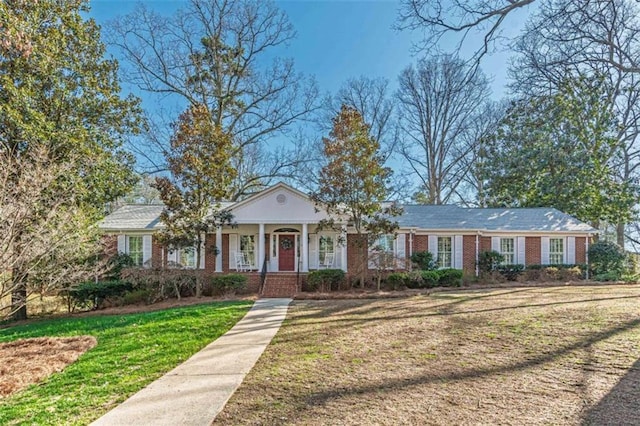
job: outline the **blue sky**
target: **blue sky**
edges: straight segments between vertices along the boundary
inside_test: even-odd
[[[391,28],[396,20],[399,2],[386,0],[354,1],[334,1],[324,0],[316,1],[299,0],[295,1],[280,1],[276,4],[287,13],[298,34],[297,38],[286,48],[276,54],[294,59],[298,70],[308,75],[314,75],[323,93],[334,92],[349,78],[362,75],[387,78],[395,89],[398,74],[408,65],[415,62],[422,54],[414,54],[412,47],[413,43],[420,40],[420,35],[406,31],[400,32]],[[486,58],[482,65],[485,72],[492,80],[493,97],[497,99],[504,95],[508,54],[498,53]],[[132,10],[137,2],[122,0],[92,0],[90,15],[100,24]],[[179,1],[156,0],[144,2],[163,14],[170,14],[184,3]],[[511,34],[516,34],[529,11],[524,10],[510,19],[508,29]]]

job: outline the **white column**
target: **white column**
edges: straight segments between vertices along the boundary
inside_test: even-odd
[[[302,234],[301,238],[302,250],[302,272],[308,272],[309,245],[308,230],[308,224],[303,222],[302,227]]]
[[[343,240],[344,245],[341,254],[342,258],[341,263],[342,268],[346,273],[348,269],[347,260],[347,252],[348,248],[347,239],[347,226],[345,225],[341,225],[341,236]]]
[[[260,223],[259,226],[258,247],[258,266],[257,264],[258,271],[261,271],[264,263],[265,257],[265,227],[264,223]]]
[[[216,229],[216,240],[215,244],[217,249],[217,254],[215,258],[216,259],[215,266],[215,272],[223,272],[223,258],[222,235],[222,227],[218,226]]]

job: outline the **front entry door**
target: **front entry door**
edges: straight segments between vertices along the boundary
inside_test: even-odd
[[[295,271],[295,255],[296,251],[295,242],[295,235],[287,234],[279,234],[278,255],[279,262],[278,260],[279,271]]]

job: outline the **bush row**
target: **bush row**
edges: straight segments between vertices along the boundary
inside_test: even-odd
[[[407,272],[395,272],[388,275],[385,282],[394,289],[398,289],[403,287],[414,288],[452,287],[457,287],[462,285],[463,271],[456,269],[441,269],[437,270],[422,270]]]
[[[484,273],[484,277],[490,276],[496,279],[496,275],[507,281],[570,281],[581,280],[585,278],[587,267],[583,264],[564,264],[542,265],[527,265],[527,266],[516,264],[512,265],[509,264],[505,265],[498,265],[492,273]]]
[[[203,296],[228,295],[245,291],[247,287],[247,277],[241,274],[230,274],[205,277],[203,271],[131,268],[122,270],[121,279],[82,283],[69,289],[67,293],[69,300],[70,308],[93,309],[99,309],[109,305],[121,305],[141,303],[149,304],[172,297],[178,298],[195,295],[196,279],[203,279]]]
[[[346,283],[346,275],[344,271],[340,269],[325,269],[323,270],[318,270],[310,272],[307,276],[307,282],[306,286],[308,291],[319,291],[324,292],[340,290]]]

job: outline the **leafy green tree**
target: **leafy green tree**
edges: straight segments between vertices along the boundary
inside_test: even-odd
[[[370,134],[369,125],[365,123],[362,116],[356,109],[343,105],[340,111],[333,119],[333,127],[328,138],[323,138],[325,163],[320,173],[319,187],[311,195],[312,200],[326,211],[330,218],[326,221],[322,222],[321,226],[334,227],[336,222],[348,221],[355,231],[359,260],[358,271],[360,278],[360,283],[363,287],[367,277],[368,254],[366,247],[374,242],[379,235],[394,232],[398,224],[391,219],[400,213],[397,207],[383,203],[389,193],[389,181],[392,171],[388,168],[382,166],[383,160],[379,153],[380,145]]]
[[[233,149],[232,137],[211,121],[211,113],[205,105],[195,105],[186,110],[175,125],[175,132],[171,140],[171,152],[167,160],[173,179],[166,177],[157,178],[155,184],[166,207],[160,217],[166,228],[160,234],[161,240],[167,245],[175,247],[194,247],[196,255],[196,269],[200,268],[201,254],[207,233],[215,231],[216,227],[231,221],[230,213],[221,210],[220,201],[228,199],[230,184],[237,174],[230,162]],[[201,279],[196,280],[196,296],[200,297],[202,289]]]
[[[626,255],[623,249],[615,243],[610,241],[598,241],[590,246],[588,251],[589,267],[593,276],[607,274],[618,279],[623,273],[625,269]]]
[[[615,223],[628,220],[632,215],[638,191],[627,182],[620,181],[612,165],[618,142],[614,132],[616,124],[612,117],[609,91],[601,79],[578,79],[564,82],[558,92],[552,95],[521,100],[512,105],[496,131],[483,145],[482,158],[482,174],[486,180],[485,189],[488,204],[495,206],[534,207],[541,206],[557,208],[597,227],[601,221]]]
[[[19,192],[29,190],[16,184],[24,181],[23,175],[32,168],[40,170],[48,164],[57,171],[61,165],[66,173],[57,173],[46,190],[30,200],[29,208],[24,213],[29,220],[16,221],[12,227],[11,252],[16,258],[11,261],[14,318],[25,318],[28,284],[35,271],[58,265],[64,271],[65,261],[50,251],[62,247],[51,242],[46,267],[44,257],[40,257],[37,269],[33,265],[34,258],[24,255],[29,250],[24,246],[33,240],[47,215],[46,209],[58,209],[69,214],[74,211],[82,225],[79,234],[103,214],[104,204],[127,192],[135,181],[132,171],[133,158],[121,149],[123,139],[140,128],[138,101],[132,98],[122,100],[117,78],[117,62],[103,59],[105,49],[100,40],[99,28],[93,20],[85,20],[81,14],[87,11],[87,2],[78,0],[64,2],[49,0],[38,1],[14,0],[0,3],[0,132],[0,151],[16,166],[5,182]],[[57,195],[55,203],[49,204],[53,193]],[[69,244],[75,239],[66,239]]]

